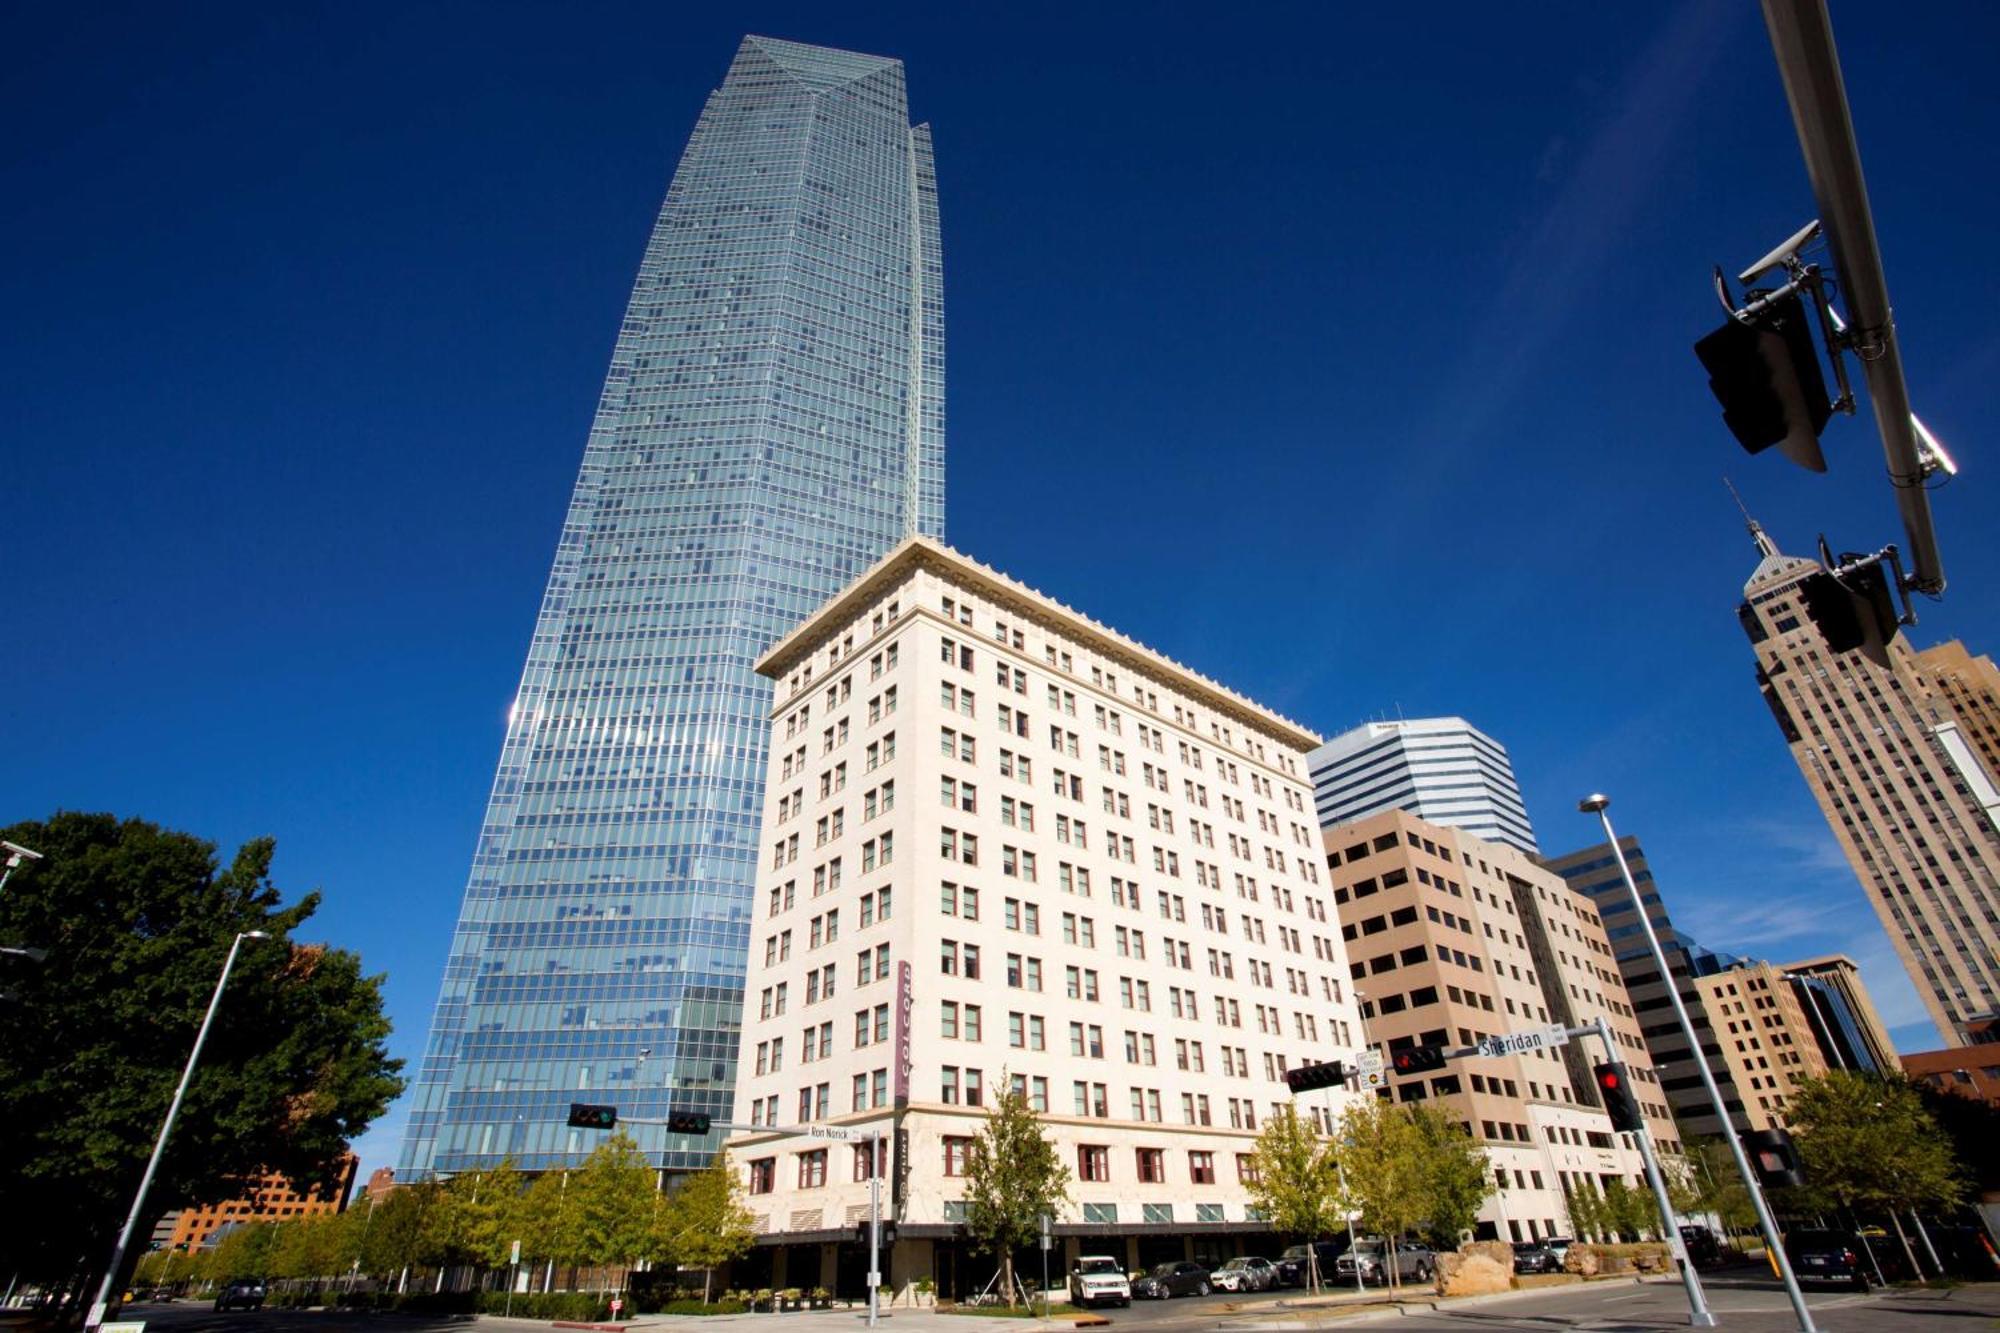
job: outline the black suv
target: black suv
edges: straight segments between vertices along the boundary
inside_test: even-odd
[[[266,1298],[266,1287],[262,1279],[236,1279],[225,1285],[215,1299],[214,1310],[220,1312],[232,1309],[260,1310]]]
[[[1302,1243],[1287,1247],[1274,1263],[1278,1270],[1278,1285],[1302,1288],[1308,1281],[1307,1246]],[[1317,1252],[1317,1264],[1321,1284],[1328,1284],[1333,1281],[1336,1261],[1348,1247],[1348,1242],[1344,1239],[1317,1241],[1313,1247]]]

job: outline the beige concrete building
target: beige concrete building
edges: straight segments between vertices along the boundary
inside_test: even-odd
[[[1829,1069],[1795,988],[1784,981],[1784,969],[1762,962],[1742,961],[1720,971],[1694,978],[1714,1030],[1721,1062],[1712,1069],[1719,1078],[1725,1073],[1744,1103],[1748,1126],[1754,1129],[1786,1126],[1785,1106],[1799,1078],[1823,1075]]]
[[[1414,1045],[1468,1046],[1485,1037],[1560,1024],[1573,1027],[1605,1017],[1662,1154],[1679,1153],[1677,1136],[1595,905],[1522,851],[1395,810],[1323,830],[1337,911],[1370,1040],[1389,1054]],[[1565,1201],[1574,1189],[1617,1181],[1645,1190],[1642,1159],[1629,1141],[1613,1132],[1596,1093],[1592,1067],[1606,1055],[1594,1038],[1513,1056],[1457,1060],[1440,1071],[1403,1077],[1391,1072],[1387,1094],[1401,1102],[1440,1100],[1465,1122],[1487,1151],[1498,1187],[1481,1209],[1479,1235],[1514,1240],[1576,1233]]]
[[[1951,640],[1915,654],[1915,661],[1943,696],[1956,717],[1964,735],[1983,762],[1989,775],[2000,778],[2000,669],[1989,656],[1970,654],[1960,641]]]
[[[1288,1096],[1287,1067],[1353,1055],[1361,1035],[1303,762],[1319,738],[1291,722],[986,567],[927,539],[910,539],[762,657],[757,669],[774,679],[773,739],[734,1120],[755,1126],[808,1122],[882,1126],[894,1136],[885,1197],[898,1234],[884,1275],[893,1289],[929,1275],[942,1297],[976,1291],[991,1263],[960,1240],[966,1153],[996,1092],[1011,1083],[1039,1110],[1074,1180],[1052,1268],[1076,1253],[1112,1253],[1133,1264],[1269,1248],[1243,1183],[1257,1131]],[[851,1287],[863,1253],[852,1237],[869,1199],[866,1148],[748,1132],[729,1140],[778,1283]]]
[[[1951,695],[1899,637],[1875,649],[1833,652],[1807,610],[1801,587],[1821,572],[1817,561],[1785,556],[1754,523],[1751,530],[1763,558],[1746,586],[1739,618],[1755,649],[1758,683],[1797,764],[1940,1031],[1963,1043],[1976,1022],[2000,1012],[2000,834],[1993,820],[2000,797],[1960,723]]]
[[[343,1212],[354,1185],[360,1160],[353,1153],[344,1154],[331,1177],[317,1185],[300,1186],[279,1173],[265,1173],[242,1197],[188,1208],[165,1217],[155,1231],[156,1243],[161,1229],[169,1230],[164,1244],[194,1250],[212,1246],[223,1231],[234,1225],[280,1222],[301,1216]]]
[[[1853,959],[1834,953],[1797,961],[1783,966],[1811,1025],[1824,1057],[1830,1067],[1890,1072],[1898,1068],[1899,1056]]]

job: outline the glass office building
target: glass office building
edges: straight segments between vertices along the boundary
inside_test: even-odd
[[[648,242],[592,426],[514,703],[422,1064],[400,1164],[405,1179],[513,1161],[531,1171],[578,1163],[603,1135],[566,1127],[570,1102],[616,1104],[622,1115],[664,1116],[670,1107],[729,1114],[767,753],[769,684],[751,669],[757,655],[909,533],[943,536],[943,331],[938,215],[928,126],[910,126],[900,61],[749,36],[697,122]],[[663,1166],[701,1167],[713,1145],[642,1130],[641,1143]]]

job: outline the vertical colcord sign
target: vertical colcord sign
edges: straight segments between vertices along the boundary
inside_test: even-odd
[[[910,1101],[909,1086],[912,1063],[912,1017],[913,1007],[912,984],[912,964],[906,960],[898,963],[897,996],[895,1019],[896,1059],[893,1090],[894,1106],[899,1109],[906,1107]]]

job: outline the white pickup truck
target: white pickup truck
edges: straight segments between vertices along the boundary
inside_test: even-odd
[[[1116,1259],[1106,1256],[1081,1256],[1072,1267],[1068,1281],[1070,1300],[1073,1305],[1084,1307],[1113,1303],[1129,1307],[1132,1299],[1128,1278],[1122,1266]]]

